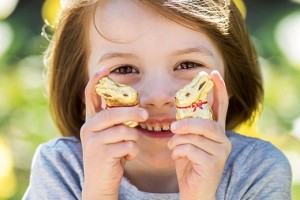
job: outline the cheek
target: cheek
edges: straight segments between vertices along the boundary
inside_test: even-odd
[[[90,78],[97,72],[97,68],[94,66],[96,66],[93,62],[93,60],[91,56],[91,54],[88,58],[87,65],[87,70],[86,68],[89,78]]]

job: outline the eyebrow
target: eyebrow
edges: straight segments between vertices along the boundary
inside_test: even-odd
[[[173,53],[172,52],[172,56],[177,56],[187,54],[194,53],[198,53],[202,54],[206,56],[212,56],[213,58],[213,53],[207,48],[201,46],[199,47],[195,47],[179,50],[178,50]]]
[[[136,58],[138,57],[134,54],[128,53],[121,53],[115,52],[117,53],[107,53],[102,56],[99,60],[98,63],[104,62],[111,59],[120,58],[128,58],[126,59],[132,58]]]
[[[178,50],[172,53],[171,56],[176,56],[193,53],[197,53],[205,55],[205,56],[209,56],[213,57],[213,53],[208,49],[204,47],[191,47],[193,48],[189,48]],[[139,57],[136,55],[131,53],[127,53],[111,52],[112,53],[107,53],[102,56],[99,60],[98,63],[104,62],[111,59],[122,58],[128,59],[132,59],[132,58],[136,59]]]

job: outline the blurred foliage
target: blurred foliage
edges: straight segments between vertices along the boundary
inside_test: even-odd
[[[55,26],[56,15],[59,10],[59,0],[49,0],[33,3],[28,0],[23,0],[18,3],[15,11],[7,18],[0,22],[0,91],[1,95],[0,102],[0,157],[1,161],[0,172],[0,199],[21,199],[28,185],[30,168],[32,157],[38,145],[59,135],[49,115],[48,105],[43,76],[45,71],[42,60],[43,53],[48,43],[41,35],[43,24],[42,15],[51,25]],[[253,124],[246,123],[236,130],[246,135],[262,138],[270,141],[282,150],[291,162],[293,173],[293,199],[300,199],[300,107],[298,103],[300,99],[300,64],[291,60],[286,49],[294,49],[292,45],[300,45],[298,38],[300,34],[297,29],[284,30],[287,22],[291,23],[289,16],[300,16],[299,4],[277,0],[248,0],[243,3],[241,0],[235,0],[242,13],[246,18],[253,39],[258,52],[265,82],[265,101],[262,111],[257,113]],[[279,40],[285,37],[288,30],[298,37],[293,38],[291,43],[284,43],[287,48],[283,48]],[[17,1],[5,1],[5,8],[11,8],[11,13],[16,5],[6,5],[10,3],[17,3]],[[0,1],[0,12],[3,7]],[[291,27],[300,27],[295,24]],[[293,37],[293,34],[288,36]]]

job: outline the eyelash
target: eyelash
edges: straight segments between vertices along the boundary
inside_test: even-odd
[[[124,65],[122,66],[115,68],[117,69],[112,70],[111,74],[112,73],[123,74],[134,73],[138,74],[140,72],[132,66],[128,65]]]
[[[187,70],[195,68],[205,67],[203,65],[195,62],[187,61],[185,62],[181,62],[178,66],[174,68],[174,72],[176,70],[180,70],[180,66],[181,64],[181,69],[183,70]]]
[[[133,66],[127,65],[122,65],[124,66],[120,66],[113,70],[112,71],[111,73],[124,74],[134,73],[135,74],[139,74],[139,71],[135,68]],[[187,70],[195,68],[204,67],[203,65],[195,62],[185,61],[187,62],[182,62],[177,66],[173,69],[175,70],[173,71],[180,70],[181,67],[181,70]]]

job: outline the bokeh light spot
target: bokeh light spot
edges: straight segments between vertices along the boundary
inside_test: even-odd
[[[300,0],[290,0],[295,3],[299,3],[300,5]]]
[[[284,153],[287,157],[290,162],[293,174],[293,184],[300,184],[300,169],[299,171],[300,167],[300,153],[295,151],[285,151]]]
[[[246,17],[246,7],[243,1],[244,0],[234,0],[234,1],[238,8],[244,18]]]
[[[293,125],[292,135],[298,139],[299,141],[300,139],[300,117],[298,117],[298,118],[294,120]]]
[[[57,22],[56,20],[60,9],[60,1],[58,0],[46,0],[43,5],[42,10],[42,16],[45,22],[50,23],[48,24],[56,28]]]
[[[0,22],[0,45],[0,57],[7,51],[11,44],[13,40],[13,32],[11,28],[8,24],[4,22]]]
[[[275,39],[280,49],[291,65],[297,68],[300,68],[300,16],[300,12],[296,12],[296,13],[291,14],[284,18],[278,25],[275,32]]]
[[[15,9],[18,2],[18,0],[0,0],[0,20],[2,20],[8,17]]]

